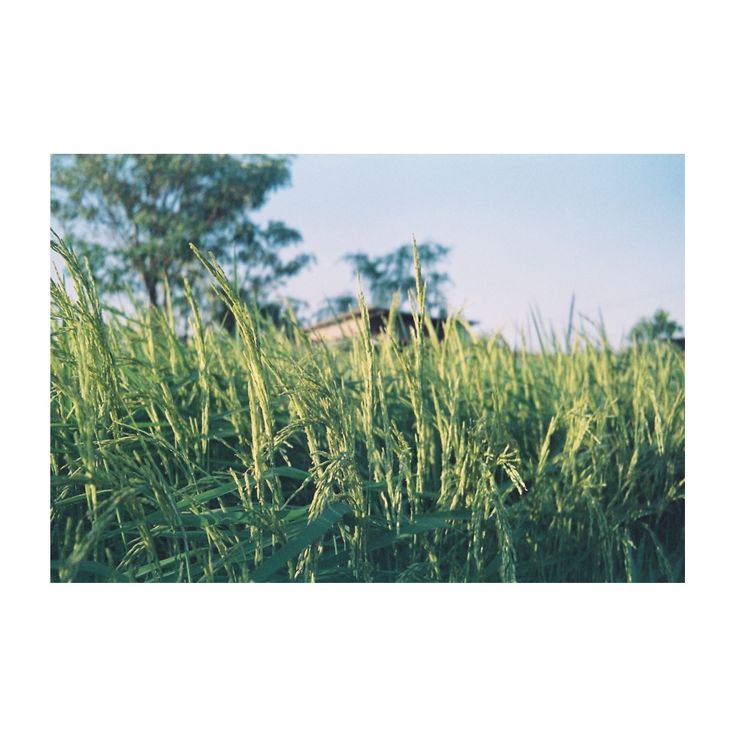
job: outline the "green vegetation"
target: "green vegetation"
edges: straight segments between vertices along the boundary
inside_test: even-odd
[[[513,350],[500,338],[474,338],[452,317],[440,342],[425,314],[426,293],[418,267],[414,341],[401,347],[391,335],[372,340],[364,307],[363,335],[348,345],[313,344],[298,328],[275,328],[235,296],[230,280],[213,259],[194,252],[237,324],[237,334],[204,325],[189,290],[189,339],[178,337],[174,312],[144,306],[131,315],[115,313],[101,305],[89,272],[60,241],[52,246],[67,262],[75,298],[59,280],[52,282],[51,387],[51,578],[63,581],[672,581],[684,579],[684,357],[666,342],[647,342],[616,352],[600,337],[571,336],[564,348],[553,336],[545,338],[543,351]]]
[[[364,252],[348,253],[343,259],[352,265],[355,273],[359,275],[369,294],[372,305],[388,308],[397,293],[400,300],[399,307],[404,308],[409,299],[409,294],[415,283],[414,265],[415,253],[419,255],[427,288],[425,305],[426,311],[434,316],[445,317],[447,310],[447,301],[443,290],[450,281],[449,274],[439,270],[439,264],[447,258],[450,248],[435,242],[426,242],[418,244],[405,244],[382,256],[372,257]]]
[[[249,216],[265,204],[270,194],[290,184],[291,156],[124,154],[118,155],[59,155],[51,157],[51,211],[55,225],[78,252],[88,257],[99,291],[111,294],[132,291],[154,305],[173,306],[174,312],[187,311],[183,284],[186,277],[202,311],[211,312],[205,296],[203,272],[188,246],[191,239],[226,264],[243,300],[274,312],[280,303],[271,301],[275,290],[314,260],[308,253],[288,254],[302,240],[299,232],[276,220],[259,226]],[[215,317],[228,318],[221,303],[215,304]]]
[[[391,307],[394,299],[398,299],[398,309],[407,309],[411,291],[415,285],[414,262],[414,251],[418,254],[427,288],[425,307],[428,314],[443,319],[447,316],[447,301],[444,289],[450,281],[449,275],[439,269],[439,265],[449,254],[450,248],[435,242],[405,244],[382,256],[373,257],[363,252],[347,253],[342,260],[352,265],[354,274],[359,277],[362,288],[366,289],[370,305],[387,309]],[[342,293],[325,299],[314,315],[317,321],[330,319],[344,312],[358,310],[358,298],[352,293]]]
[[[651,318],[642,318],[636,323],[629,333],[629,340],[635,343],[654,340],[671,340],[681,335],[684,329],[675,321],[671,319],[669,313],[664,310],[658,309]]]

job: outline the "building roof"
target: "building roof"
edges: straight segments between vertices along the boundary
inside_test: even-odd
[[[354,309],[350,309],[346,312],[342,312],[328,319],[321,320],[307,327],[307,333],[325,327],[330,327],[354,319],[360,319],[360,307]],[[368,320],[377,317],[388,317],[391,310],[384,307],[368,307]],[[405,310],[396,310],[396,316],[403,321],[413,319],[413,313]],[[445,321],[446,317],[431,317],[427,315],[434,325],[438,325]],[[478,324],[476,320],[464,320],[470,325]]]
[[[336,315],[328,319],[323,320],[307,327],[307,331],[336,324],[355,318],[359,318],[361,314],[360,308],[356,308]],[[388,316],[390,310],[382,307],[367,307],[369,317],[384,315]],[[398,312],[396,314],[411,315],[409,312]]]

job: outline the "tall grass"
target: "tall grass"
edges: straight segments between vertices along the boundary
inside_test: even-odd
[[[311,342],[298,329],[278,330],[241,304],[216,261],[196,253],[237,322],[236,336],[203,324],[192,298],[188,340],[177,335],[173,315],[145,307],[125,316],[102,306],[88,271],[61,241],[52,246],[65,259],[76,297],[60,279],[52,281],[51,386],[51,578],[60,581],[674,581],[684,579],[684,358],[675,348],[658,342],[616,352],[600,337],[570,336],[564,350],[554,338],[546,338],[544,351],[513,350],[500,338],[477,338],[456,318],[449,319],[441,341],[425,318],[423,283],[418,262],[414,338],[404,346],[391,328],[381,340],[372,338],[363,301],[362,333],[351,343],[334,346]]]

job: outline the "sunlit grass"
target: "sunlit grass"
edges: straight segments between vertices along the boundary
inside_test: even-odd
[[[128,316],[106,312],[85,269],[63,243],[55,243],[74,283],[74,299],[60,282],[52,282],[51,389],[51,578],[63,581],[673,581],[684,579],[684,356],[669,344],[652,343],[614,352],[602,336],[570,336],[569,349],[548,338],[545,351],[514,350],[501,339],[476,338],[457,319],[450,319],[441,342],[424,319],[424,286],[418,277],[413,342],[404,346],[392,335],[372,340],[364,309],[363,332],[352,343],[329,347],[263,322],[234,296],[227,278],[210,258],[199,256],[219,293],[236,318],[236,336],[203,324],[192,301],[188,340],[177,335],[171,314],[143,308]]]

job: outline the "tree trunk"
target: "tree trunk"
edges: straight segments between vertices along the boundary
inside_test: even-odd
[[[150,303],[153,307],[158,307],[157,280],[152,274],[144,274],[143,276]]]

